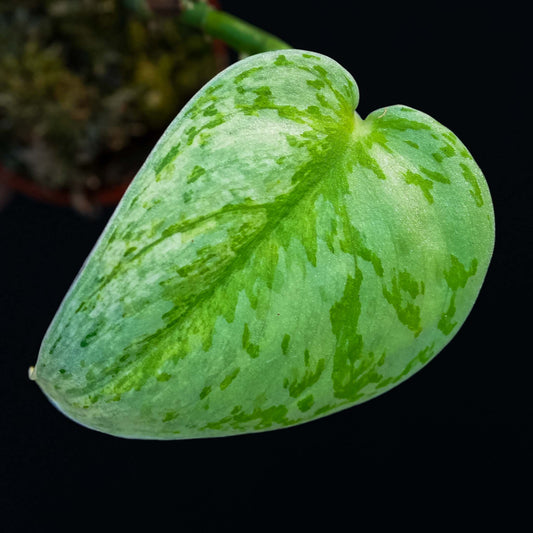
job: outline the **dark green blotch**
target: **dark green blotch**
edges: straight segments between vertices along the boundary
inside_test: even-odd
[[[240,372],[240,368],[238,366],[234,371],[226,376],[220,384],[220,390],[225,390],[232,382],[237,376]]]
[[[273,106],[272,92],[269,86],[262,86],[252,90],[257,96],[254,102],[254,105],[260,108],[269,108]]]
[[[295,380],[291,381],[285,378],[283,387],[288,388],[289,395],[294,398],[299,397],[303,391],[317,383],[325,367],[325,359],[321,358],[318,362],[314,371],[309,369],[307,369],[302,379],[300,380]],[[309,364],[309,352],[304,353],[304,361],[307,367]]]
[[[187,179],[187,183],[189,184],[193,183],[200,177],[206,173],[206,170],[202,167],[198,165],[196,165]]]
[[[305,412],[309,410],[313,406],[314,402],[314,400],[313,395],[309,395],[297,402],[298,409],[302,412]]]
[[[427,346],[423,349],[414,357],[409,362],[405,367],[401,374],[393,378],[389,378],[383,381],[381,387],[385,386],[391,383],[396,383],[406,376],[411,372],[415,365],[423,365],[429,361],[433,354],[434,347],[434,343],[430,344],[432,345]]]
[[[211,392],[212,387],[211,386],[207,386],[203,388],[199,395],[200,399],[205,399]]]
[[[238,430],[242,429],[242,425],[252,421],[259,421],[253,429],[265,429],[275,424],[279,426],[287,426],[297,421],[288,420],[286,416],[288,411],[287,406],[281,405],[275,405],[265,409],[257,407],[250,413],[245,413],[240,409],[236,412],[234,407],[232,414],[214,422],[208,422],[205,427],[211,429],[221,429],[226,425]]]
[[[325,87],[325,82],[319,79],[311,79],[313,80],[308,80],[306,81],[307,85],[308,85],[318,90],[319,90]]]
[[[369,154],[367,149],[362,142],[356,143],[355,151],[357,162],[361,167],[369,170],[373,172],[378,178],[382,180],[386,180],[386,176],[381,168],[373,157]]]
[[[363,338],[357,331],[359,318],[361,311],[361,304],[359,298],[359,293],[363,277],[360,270],[356,269],[354,276],[349,276],[346,282],[343,295],[340,300],[333,305],[330,310],[330,319],[333,333],[337,339],[333,362],[332,380],[335,397],[347,399],[353,401],[359,397],[357,382],[358,376],[357,362],[363,355]]]
[[[462,169],[463,177],[471,187],[470,193],[474,199],[475,202],[478,207],[483,207],[484,203],[482,195],[481,190],[477,181],[476,177],[469,167],[462,162],[460,165]]]
[[[319,415],[324,414],[332,410],[335,406],[333,405],[325,405],[319,408],[314,412],[314,416],[318,416]]]
[[[281,347],[283,355],[287,355],[288,351],[289,344],[290,340],[290,336],[289,334],[285,334],[283,338],[281,343]]]
[[[448,184],[450,183],[450,179],[441,173],[436,171],[431,170],[424,167],[419,167],[423,174],[424,174],[429,178],[434,181],[436,181],[440,183]]]
[[[378,117],[376,117],[380,119],[379,125],[382,127],[399,130],[399,131],[414,130],[431,130],[430,126],[424,123],[412,120],[402,117],[395,116],[389,113]]]
[[[274,62],[275,65],[280,66],[288,66],[294,64],[288,60],[287,59],[285,55],[279,55]]]
[[[416,143],[410,140],[405,140],[404,142],[410,146],[416,149],[419,149],[419,145]]]
[[[204,116],[213,116],[217,114],[218,112],[218,111],[214,103],[213,103],[205,109],[203,113]]]
[[[322,66],[318,65],[314,65],[313,68],[322,78],[327,79],[327,71]]]
[[[168,422],[178,417],[178,413],[174,411],[170,411],[166,413],[165,412],[164,418],[163,416],[162,422]]]
[[[404,296],[406,292],[412,300],[423,290],[421,284],[419,288],[417,283],[408,272],[404,271],[399,274],[392,277],[392,286],[390,290],[384,285],[383,288],[383,294],[389,304],[392,305],[400,322],[414,332],[416,338],[421,333],[420,320],[420,307],[416,305],[411,301],[406,301]]]
[[[97,335],[97,331],[93,331],[85,336],[83,340],[80,342],[80,346],[82,347],[86,347],[91,342],[89,341]]]
[[[167,153],[159,162],[155,168],[156,175],[161,173],[161,172],[169,163],[173,161],[179,152],[180,148],[180,143],[176,144]]]
[[[351,231],[353,231],[356,243],[356,252],[358,256],[362,258],[362,259],[371,263],[373,267],[375,272],[379,277],[383,277],[384,272],[381,260],[374,251],[367,247],[365,241],[361,232],[355,228]]]
[[[447,284],[451,290],[456,291],[460,288],[464,288],[469,278],[475,275],[477,271],[478,262],[476,258],[472,259],[468,271],[455,255],[451,254],[450,257],[451,265],[449,270],[444,272],[444,276]]]
[[[456,310],[455,305],[455,293],[452,295],[448,309],[442,314],[440,319],[438,323],[438,327],[445,335],[449,335],[457,324],[457,322],[453,322],[452,319],[455,314]]]
[[[216,127],[222,124],[226,121],[225,117],[221,116],[219,117],[214,119],[209,122],[202,127],[205,129],[211,129]]]
[[[234,83],[237,84],[241,83],[242,81],[253,74],[258,72],[264,69],[264,67],[254,67],[252,68],[242,72],[234,78]]]
[[[250,331],[246,322],[244,328],[242,340],[242,345],[246,352],[253,358],[257,358],[259,355],[259,346],[251,342],[250,341]]]
[[[420,174],[415,173],[408,169],[404,174],[404,179],[407,184],[414,185],[420,188],[424,196],[431,205],[435,201],[431,193],[433,187],[433,183],[431,180],[423,178]]]
[[[455,148],[451,146],[446,144],[446,145],[440,148],[440,150],[444,155],[445,156],[449,158],[454,156],[456,153],[456,152]]]

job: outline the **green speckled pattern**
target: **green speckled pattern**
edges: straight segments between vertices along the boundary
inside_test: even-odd
[[[488,267],[494,243],[494,220],[490,194],[480,169],[455,135],[427,115],[402,105],[377,110],[363,120],[355,113],[359,89],[350,74],[334,61],[317,53],[289,50],[255,55],[231,66],[204,87],[169,126],[128,190],[62,304],[45,337],[33,376],[50,400],[69,417],[93,429],[125,437],[164,439],[211,437],[274,429],[305,422],[370,399],[404,381],[435,356],[453,337],[473,306]]]

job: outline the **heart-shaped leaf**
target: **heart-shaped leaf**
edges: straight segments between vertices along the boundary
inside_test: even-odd
[[[62,304],[45,337],[33,377],[56,406],[81,424],[119,436],[164,439],[218,436],[273,429],[301,423],[367,400],[392,388],[416,372],[448,343],[468,315],[482,284],[493,250],[494,226],[491,200],[485,180],[468,151],[453,133],[422,112],[400,105],[374,111],[364,121],[355,113],[359,93],[353,77],[336,62],[317,53],[289,50],[256,55],[233,65],[206,85],[173,121],[134,180]]]

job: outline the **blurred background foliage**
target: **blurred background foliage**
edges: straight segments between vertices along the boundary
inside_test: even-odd
[[[23,0],[16,3],[0,0],[0,163],[48,188],[78,190],[86,188],[93,190],[123,180],[126,173],[134,174],[163,130],[186,102],[217,70],[211,40],[200,32],[180,24],[175,17],[145,16],[128,7],[128,3],[120,0]]]

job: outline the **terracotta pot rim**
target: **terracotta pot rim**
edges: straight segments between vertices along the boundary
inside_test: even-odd
[[[113,205],[117,203],[125,192],[134,176],[125,176],[123,180],[117,184],[112,186],[103,187],[94,191],[87,188],[77,190],[64,188],[56,189],[46,187],[30,179],[8,169],[0,163],[0,182],[12,190],[33,198],[40,201],[44,201],[51,204],[68,206],[73,204],[73,198],[77,195],[82,196],[92,204],[94,203],[104,206]]]

